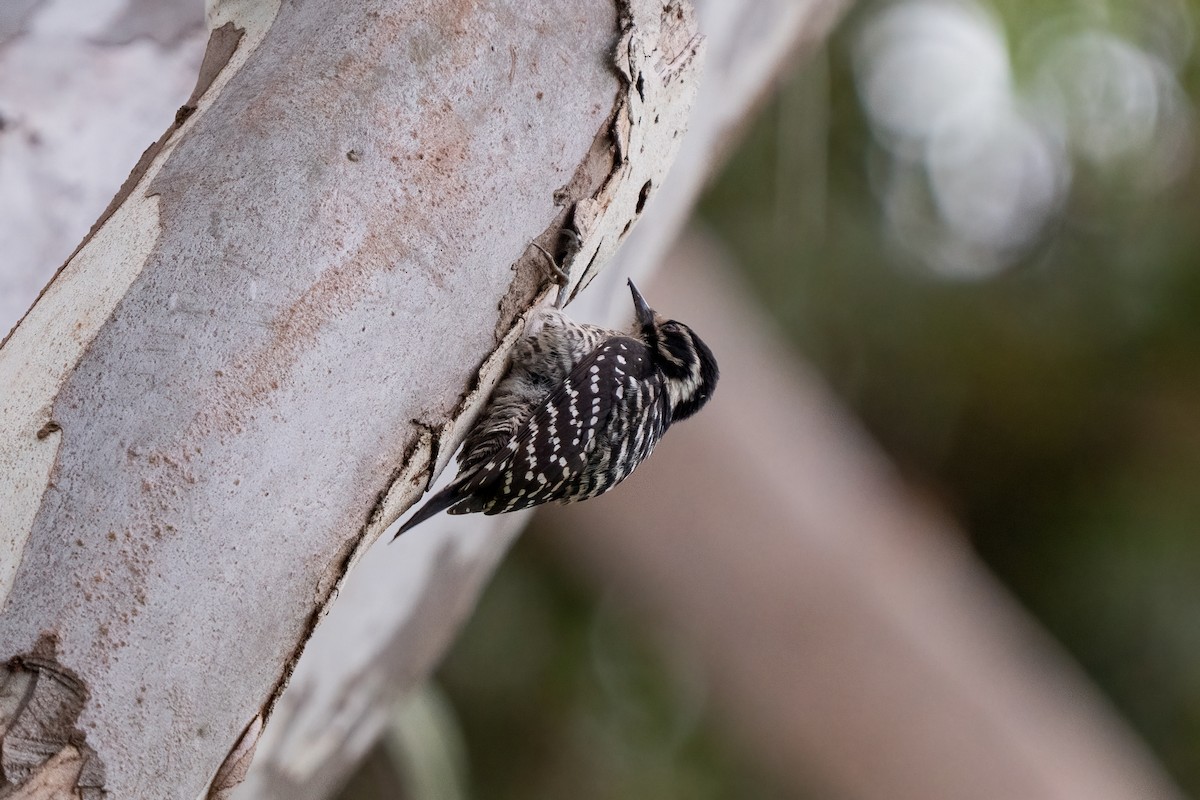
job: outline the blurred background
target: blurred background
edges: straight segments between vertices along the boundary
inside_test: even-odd
[[[1197,261],[1196,26],[1200,3],[1193,0],[1078,0],[1074,2],[899,0],[857,3],[827,43],[783,77],[707,192],[694,222],[728,258],[796,355],[809,363],[881,446],[914,499],[957,522],[957,531],[1010,592],[1078,662],[1187,794],[1200,797],[1200,363],[1200,265]],[[755,759],[712,706],[704,666],[616,588],[579,566],[559,542],[570,535],[571,509],[537,521],[506,559],[432,686],[403,706],[400,723],[342,794],[343,800],[415,791],[414,796],[493,798],[765,798],[837,796],[814,780],[806,793],[803,763],[787,781]]]

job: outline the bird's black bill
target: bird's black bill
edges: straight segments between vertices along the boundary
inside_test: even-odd
[[[652,325],[653,321],[653,312],[646,302],[641,294],[633,283],[629,278],[628,284],[632,294],[637,318],[639,323],[644,326]]]

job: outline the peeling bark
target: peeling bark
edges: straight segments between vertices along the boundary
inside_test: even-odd
[[[609,262],[639,216],[655,186],[659,185],[678,151],[697,90],[699,64],[704,40],[697,34],[694,13],[688,4],[668,3],[656,14],[646,14],[639,20],[629,8],[621,15],[622,33],[616,47],[615,66],[623,80],[623,94],[614,110],[609,132],[614,163],[594,192],[574,200],[571,226],[579,238],[579,246],[565,266],[569,269],[577,262],[587,265],[582,271],[572,270],[572,281],[564,293],[572,299],[591,282],[601,267]],[[584,163],[590,166],[592,153]],[[559,196],[570,195],[567,188]]]
[[[224,800],[231,796],[232,791],[244,780],[254,756],[263,725],[263,718],[257,715],[217,771],[206,796],[212,800]]]
[[[0,670],[0,788],[0,797],[38,797],[51,788],[70,787],[82,800],[101,800],[105,767],[93,749],[86,744],[86,735],[77,728],[78,718],[88,699],[87,687],[80,677],[57,662],[57,642],[52,636],[42,636],[28,654],[13,657]]]

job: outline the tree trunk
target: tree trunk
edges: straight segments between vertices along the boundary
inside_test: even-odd
[[[321,800],[341,784],[393,717],[396,698],[420,683],[436,663],[474,603],[475,594],[527,517],[522,514],[503,517],[442,517],[431,520],[390,548],[376,548],[348,577],[338,599],[300,658],[288,689],[281,698],[276,721],[268,725],[245,783],[235,792],[235,799]],[[624,280],[630,276],[640,280],[654,270],[684,224],[703,186],[789,58],[824,39],[844,4],[840,2],[795,3],[791,0],[707,0],[697,3],[697,17],[707,48],[703,77],[683,143],[667,180],[610,264],[569,308],[574,317],[623,326],[632,313]],[[454,603],[429,597],[436,587],[453,585],[454,581],[423,582],[420,576],[428,559],[408,556],[409,549],[434,547],[428,528],[435,526],[447,531],[464,531],[458,550],[442,557],[464,571],[457,583],[471,587],[469,592],[458,592]]]
[[[11,796],[221,797],[242,779],[262,728],[347,571],[444,465],[496,379],[530,306],[554,291],[532,240],[551,248],[571,215],[583,244],[570,269],[574,293],[605,263],[670,165],[694,91],[700,44],[685,6],[512,3],[481,8],[376,0],[349,7],[312,1],[215,4],[209,11],[211,34],[195,91],[161,139],[148,149],[111,206],[0,347],[0,459],[11,477],[0,486],[0,713],[0,769]],[[503,544],[441,530],[423,532],[388,551],[407,563],[399,582],[411,603],[391,642],[409,683],[428,670]],[[360,620],[355,634],[373,637],[368,620]]]

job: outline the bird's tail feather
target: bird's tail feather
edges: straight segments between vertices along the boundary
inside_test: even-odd
[[[459,481],[446,487],[431,497],[419,511],[399,529],[393,538],[393,541],[402,534],[424,521],[456,504],[461,499]]]

